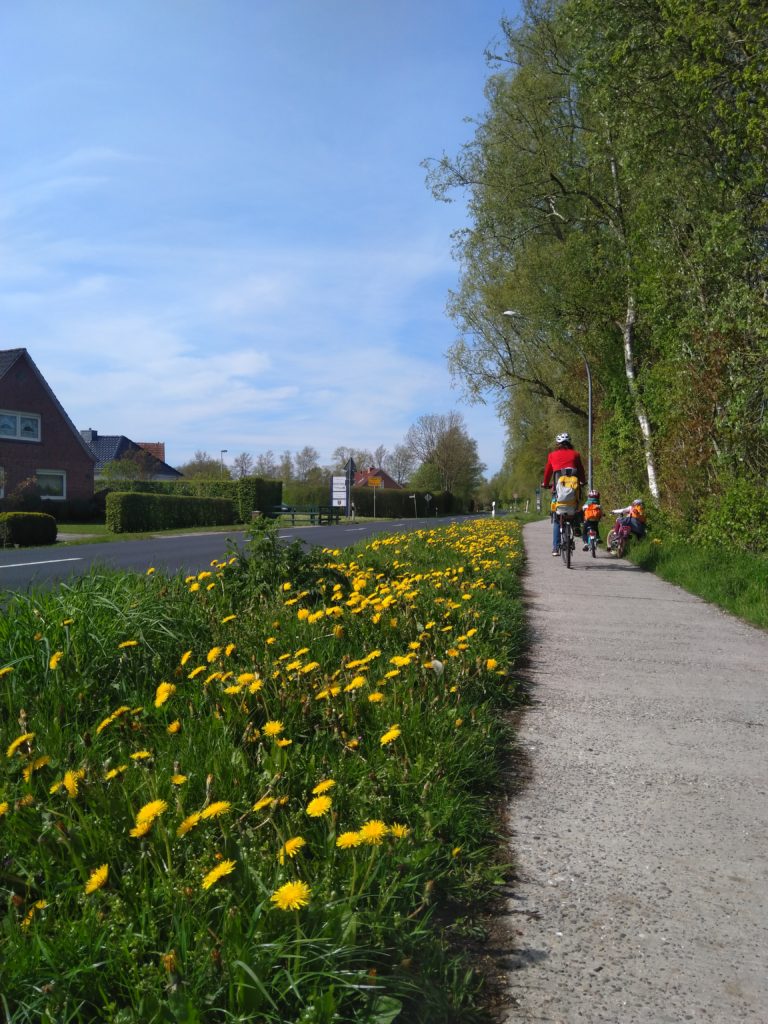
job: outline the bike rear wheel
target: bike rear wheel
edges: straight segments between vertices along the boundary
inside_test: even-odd
[[[561,555],[566,566],[566,568],[570,568],[571,563],[572,541],[572,530],[570,522],[566,517],[561,520],[560,537],[560,547]]]
[[[594,534],[590,532],[589,539],[589,547],[593,558],[596,558],[596,538]]]

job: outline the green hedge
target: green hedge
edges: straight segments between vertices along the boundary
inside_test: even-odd
[[[0,514],[0,546],[5,547],[16,546],[37,546],[55,544],[57,537],[57,523],[55,518],[49,514],[36,512],[7,512]]]
[[[231,525],[236,521],[233,501],[228,498],[193,497],[184,495],[152,494],[132,492],[110,492],[106,499],[106,524],[111,533],[140,532],[198,526]]]
[[[138,493],[177,496],[228,499],[234,507],[234,523],[249,523],[255,510],[264,511],[282,503],[282,482],[254,477],[245,477],[237,480],[227,479],[183,479],[171,481],[131,481],[129,491]]]
[[[437,508],[438,515],[457,514],[467,510],[461,500],[448,492],[433,493],[429,506],[424,499],[424,492],[417,492],[407,489],[391,489],[377,488],[375,499],[376,518],[408,518],[434,516]],[[309,484],[290,482],[284,486],[282,501],[293,506],[330,505],[330,484]],[[355,504],[356,514],[372,518],[374,511],[374,489],[370,487],[354,487],[352,491],[351,500]],[[416,493],[416,513],[414,507],[412,493]],[[342,514],[346,514],[346,509],[342,509]]]
[[[693,531],[693,541],[705,547],[714,547],[725,545],[732,549],[754,554],[768,554],[768,491],[763,482],[742,480],[728,481],[719,493],[712,494],[704,502],[698,522]]]

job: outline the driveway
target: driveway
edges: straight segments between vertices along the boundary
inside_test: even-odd
[[[508,908],[508,939],[498,963],[508,978],[506,1021],[518,1024],[675,1024],[679,1022],[768,1023],[768,635],[631,565],[600,552],[595,561],[578,549],[570,571],[550,555],[551,525],[539,521],[523,528],[527,557],[526,600],[534,637],[529,674],[533,706],[523,714],[518,737],[529,780],[508,807],[517,874]]]

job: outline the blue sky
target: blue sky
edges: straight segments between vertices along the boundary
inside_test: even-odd
[[[500,38],[500,18],[517,14],[517,0],[177,0],[26,0],[0,7],[0,56],[4,95],[0,117],[0,348],[26,347],[78,428],[166,443],[166,460],[178,466],[202,448],[215,456],[316,447],[324,464],[338,445],[393,449],[419,415],[459,409],[490,473],[499,469],[503,456],[503,430],[492,407],[466,406],[450,383],[444,356],[456,333],[445,313],[446,297],[458,278],[449,235],[465,223],[464,203],[438,204],[425,187],[422,159],[456,152],[474,130],[464,119],[484,112],[485,49]]]

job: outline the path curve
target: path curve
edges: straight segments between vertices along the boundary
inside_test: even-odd
[[[570,571],[550,555],[551,525],[538,521],[523,528],[527,560],[525,595],[533,637],[530,676],[533,705],[522,717],[518,736],[531,778],[510,804],[509,819],[518,872],[508,910],[513,950],[504,958],[509,984],[505,1024],[701,1024],[767,1024],[768,1013],[768,636],[623,560],[612,559],[601,549],[596,560],[578,550]]]

